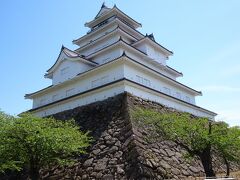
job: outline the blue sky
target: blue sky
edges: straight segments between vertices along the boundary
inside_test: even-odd
[[[150,0],[146,1],[132,0],[106,0],[106,5],[112,7],[115,3],[123,11],[138,21],[142,23],[143,27],[139,30],[143,33],[154,33],[156,40],[161,44],[174,52],[174,56],[169,59],[168,64],[172,67],[184,73],[184,76],[178,80],[204,93],[203,96],[197,98],[197,104],[218,113],[217,120],[223,120],[232,125],[240,125],[240,60],[239,56],[240,50],[240,0],[201,0],[196,1],[188,0],[181,1],[177,0]],[[62,44],[72,49],[77,48],[72,44],[72,40],[84,35],[88,30],[84,25],[84,23],[93,19],[99,10],[103,1],[97,0],[91,0],[87,1],[79,0],[70,0],[66,1],[60,0],[43,0],[39,1],[29,0],[22,1],[2,0],[0,4],[1,9],[0,14],[1,19],[0,40],[0,48],[1,56],[0,65],[1,69],[0,74],[1,87],[0,92],[0,108],[7,113],[14,115],[31,108],[31,100],[24,100],[24,94],[36,91],[51,84],[50,80],[42,78],[45,72],[55,61],[61,48]]]

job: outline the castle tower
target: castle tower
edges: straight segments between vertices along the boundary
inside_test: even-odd
[[[45,78],[51,79],[53,85],[30,94],[26,94],[25,98],[33,100],[33,106],[30,111],[36,115],[41,117],[50,115],[109,98],[125,92],[127,92],[139,97],[150,100],[183,112],[188,112],[197,116],[207,117],[213,119],[216,115],[215,113],[200,107],[195,104],[195,97],[203,94],[199,91],[195,90],[177,81],[177,77],[183,77],[182,73],[168,66],[169,57],[174,53],[157,42],[156,42],[153,34],[149,34],[144,35],[136,29],[143,26],[115,6],[109,9],[104,3],[94,19],[84,24],[90,29],[87,34],[73,41],[73,43],[79,47],[75,50],[71,50],[65,47],[61,48],[59,55],[53,66],[46,71]]]

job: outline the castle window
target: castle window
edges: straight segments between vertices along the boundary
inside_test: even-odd
[[[151,84],[150,80],[144,78],[143,80],[143,84],[147,86],[151,86]]]
[[[137,75],[136,76],[137,82],[142,84],[143,82],[143,78]]]
[[[147,79],[140,76],[136,75],[136,80],[137,82],[146,86],[149,86],[150,88],[151,84],[150,80]]]
[[[101,27],[102,26],[108,22],[108,20],[106,20],[102,22],[97,25],[97,27]],[[94,26],[94,28],[95,28],[95,27]]]

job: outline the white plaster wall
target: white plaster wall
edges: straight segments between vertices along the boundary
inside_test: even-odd
[[[89,65],[88,65],[82,62],[77,61],[65,60],[63,61],[62,61],[55,71],[53,73],[52,84],[55,85],[63,82],[74,77],[78,74],[86,71],[94,67]],[[61,71],[65,68],[67,68],[66,73],[62,73]]]
[[[141,89],[133,85],[130,84],[132,83],[128,83],[126,84],[125,85],[125,91],[126,91],[136,96],[153,101],[157,102],[166,106],[169,107],[176,109],[183,112],[188,112],[197,116],[203,117],[207,117],[213,119],[214,119],[214,116],[207,112],[204,112],[206,111],[200,109],[186,104],[180,103],[179,102],[169,98],[165,96],[158,93],[154,93],[153,91],[148,90],[144,88],[141,88]]]
[[[95,71],[89,72],[89,74],[79,77],[78,80],[74,81],[74,82],[71,80],[62,85],[57,86],[51,90],[47,92],[37,96],[38,97],[33,98],[33,108],[37,108],[38,107],[67,97],[67,91],[71,90],[71,95],[73,95],[93,88],[122,78],[124,77],[123,72],[123,65],[119,64],[116,64],[110,68],[106,67]],[[92,82],[97,80],[101,79],[101,80],[98,81],[97,86],[92,87]],[[104,78],[103,80],[101,78]]]
[[[93,92],[87,93],[83,95],[78,96],[78,97],[67,100],[66,101],[55,104],[42,109],[35,112],[33,113],[37,116],[43,117],[46,116],[60,112],[66,110],[73,109],[73,108],[81,106],[95,102],[100,101],[124,92],[124,86],[120,83],[118,84],[117,84],[100,89]]]
[[[195,96],[184,89],[170,83],[161,77],[150,72],[135,66],[129,64],[125,64],[124,67],[124,77],[131,80],[147,86],[163,93],[166,93],[165,87],[166,88],[170,89],[170,93],[169,95],[184,101],[186,101],[186,97],[189,97],[190,99],[189,103],[194,104],[195,104]],[[139,82],[138,81],[137,76],[145,78],[145,79],[150,81],[150,85]],[[181,93],[181,97],[179,97],[178,98],[177,93]]]

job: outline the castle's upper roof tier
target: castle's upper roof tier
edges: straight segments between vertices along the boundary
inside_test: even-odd
[[[97,27],[102,25],[106,20],[112,17],[117,17],[124,21],[130,26],[136,29],[142,26],[141,25],[141,24],[130,17],[123,12],[114,5],[114,7],[113,8],[109,8],[103,4],[100,10],[96,16],[95,19],[89,22],[85,23],[85,26],[90,28],[93,29],[97,28]]]

